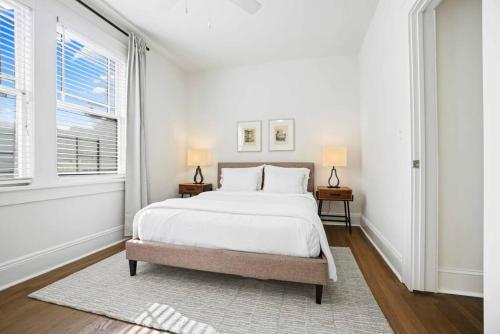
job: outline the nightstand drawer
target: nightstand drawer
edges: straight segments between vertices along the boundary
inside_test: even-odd
[[[211,191],[212,189],[212,184],[200,184],[187,183],[183,184],[179,184],[179,193],[181,194],[196,195],[206,191]]]
[[[318,197],[319,199],[332,200],[351,200],[352,196],[352,193],[346,192],[319,192],[319,196]]]
[[[179,193],[197,193],[201,191],[202,189],[203,188],[195,186],[189,185],[179,185]]]
[[[346,200],[348,201],[352,200],[352,189],[345,187],[337,188],[319,187],[318,190],[317,195],[318,199],[327,200],[342,201]]]

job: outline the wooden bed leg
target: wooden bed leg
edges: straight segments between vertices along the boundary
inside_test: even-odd
[[[316,285],[316,304],[321,304],[322,300],[323,285]]]
[[[130,276],[135,276],[136,274],[137,265],[137,261],[135,260],[129,260],[129,266],[130,272]]]

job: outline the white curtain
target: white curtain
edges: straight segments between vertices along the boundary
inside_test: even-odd
[[[144,100],[145,88],[146,52],[146,42],[141,38],[130,32],[129,40],[128,55],[127,82],[127,131],[126,164],[125,203],[125,236],[131,236],[133,231],[133,219],[136,212],[149,203],[149,185],[146,137]]]

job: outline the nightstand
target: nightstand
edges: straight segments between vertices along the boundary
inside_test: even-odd
[[[183,183],[179,184],[179,193],[184,199],[184,195],[194,196],[206,191],[212,191],[212,184],[210,183],[197,184],[193,183]]]
[[[324,186],[318,186],[316,193],[316,197],[319,201],[318,206],[318,214],[322,220],[326,221],[343,222],[349,227],[349,233],[351,233],[351,223],[350,208],[350,204],[353,200],[352,189],[347,187],[331,188]],[[323,201],[332,201],[343,202],[344,206],[344,215],[336,215],[322,214],[322,209]]]

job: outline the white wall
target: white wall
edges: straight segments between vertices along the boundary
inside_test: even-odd
[[[439,207],[438,230],[439,281],[438,290],[442,292],[476,295],[481,295],[483,291],[483,172],[482,61],[481,0],[444,0],[436,10],[437,90],[439,166],[438,197]]]
[[[499,92],[500,86],[500,0],[483,0],[483,92],[484,142],[484,301],[485,333],[491,334],[500,332],[500,263],[498,255],[500,254],[500,243],[498,239],[500,232],[500,210],[498,190],[500,186],[500,156],[499,152],[500,134],[499,128],[500,120],[500,96]]]
[[[35,56],[35,173],[32,185],[6,188],[0,188],[0,290],[14,283],[121,240],[123,236],[124,185],[122,179],[111,177],[58,177],[56,168],[55,119],[55,76],[56,20],[57,16],[70,27],[109,45],[122,43],[125,48],[128,41],[125,37],[72,0],[35,0],[34,5]],[[146,110],[151,145],[150,156],[151,161],[152,199],[158,200],[174,194],[177,183],[179,165],[184,169],[184,156],[185,107],[187,87],[186,76],[151,45],[151,51],[148,55]]]
[[[187,74],[171,63],[163,56],[156,52],[152,46],[147,58],[146,107],[146,127],[148,135],[148,152],[151,189],[150,190],[150,200],[154,202],[176,196],[178,192],[178,183],[184,180],[185,162],[185,154],[187,95]]]
[[[360,70],[360,102],[362,150],[361,166],[365,204],[363,208],[362,226],[378,247],[396,272],[401,275],[411,218],[411,150],[409,53],[408,14],[414,0],[380,0],[359,54]]]
[[[321,166],[321,148],[325,145],[346,145],[348,149],[348,167],[338,169],[342,184],[352,187],[355,195],[354,213],[359,213],[362,201],[359,191],[360,185],[360,152],[358,96],[358,64],[355,54],[340,57],[290,61],[216,70],[191,74],[189,81],[189,93],[188,146],[213,148],[213,167],[203,169],[208,182],[216,183],[216,162],[243,161],[297,161],[314,162],[316,166],[316,184],[325,186],[329,175],[329,168]],[[295,152],[268,152],[268,120],[277,118],[295,118]],[[236,152],[237,121],[262,120],[262,152]],[[189,170],[185,180],[190,180],[195,171]],[[331,210],[340,211],[339,206]]]

